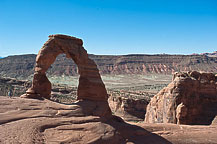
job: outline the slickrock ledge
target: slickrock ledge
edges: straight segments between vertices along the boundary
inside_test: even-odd
[[[210,125],[214,119],[217,115],[217,76],[212,73],[200,73],[196,71],[190,72],[183,72],[175,73],[173,77],[173,81],[169,85],[163,89],[156,95],[153,97],[147,107],[147,110],[145,118],[145,122],[150,123],[168,123],[198,125]]]
[[[82,103],[76,103],[68,105],[53,102],[49,100],[26,99],[15,97],[17,98],[12,98],[0,96],[0,143],[5,144],[18,144],[16,143],[29,144],[39,143],[66,144],[72,143],[79,144],[112,144],[141,144],[145,143],[150,144],[181,144],[194,144],[201,143],[212,144],[217,142],[217,125],[205,126],[194,126],[170,124],[164,124],[126,123],[119,118],[115,116],[109,118],[105,118],[97,116],[93,113],[104,113],[99,109],[97,109],[95,104],[91,101]]]
[[[85,144],[83,143],[92,144],[105,144],[110,143],[114,144],[127,143],[157,143],[155,144],[164,143],[170,143],[170,142],[156,134],[151,133],[140,127],[133,125],[125,123],[122,119],[115,116],[108,118],[98,116],[99,114],[105,112],[103,109],[103,102],[97,102],[101,106],[100,108],[96,107],[96,102],[88,101],[80,102],[69,105],[62,104],[50,101],[50,100],[25,99],[21,98],[11,98],[0,96],[0,143],[6,143],[15,144],[20,143],[24,144],[41,143],[68,143]]]

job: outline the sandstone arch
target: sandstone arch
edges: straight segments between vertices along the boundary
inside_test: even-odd
[[[79,79],[78,92],[77,91],[78,96],[78,100],[82,99],[95,100],[103,101],[107,101],[108,97],[104,84],[100,76],[97,66],[94,61],[88,58],[87,51],[83,47],[83,41],[77,38],[65,35],[55,34],[57,35],[50,35],[48,39],[40,50],[36,58],[36,62],[35,71],[31,88],[28,89],[25,94],[20,97],[35,98],[39,98],[43,97],[49,99],[51,92],[51,84],[46,76],[46,72],[50,66],[55,61],[56,57],[60,54],[65,53],[67,57],[72,59],[77,64],[78,68],[78,72],[80,75]]]

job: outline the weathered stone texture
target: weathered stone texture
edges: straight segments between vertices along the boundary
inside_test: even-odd
[[[148,104],[148,100],[142,99],[135,99],[128,97],[129,98],[124,97],[110,96],[108,100],[109,104],[110,107],[113,113],[118,116],[122,118],[126,121],[143,121],[145,116],[146,110],[146,108]]]
[[[145,118],[145,122],[150,123],[167,123],[190,124],[211,124],[213,119],[217,114],[217,77],[212,73],[201,73],[194,71],[192,72],[183,72],[175,73],[173,77],[173,81],[165,88],[161,90],[158,94],[153,97],[151,101],[147,107],[147,110]]]
[[[98,68],[94,61],[88,58],[87,51],[83,48],[83,44],[82,40],[71,36],[62,35],[56,34],[58,35],[50,35],[48,40],[40,50],[36,58],[36,63],[35,70],[32,87],[27,90],[26,94],[22,95],[22,97],[35,98],[39,98],[43,97],[49,99],[51,92],[51,84],[46,76],[46,72],[51,65],[55,60],[58,55],[64,53],[67,57],[72,59],[77,64],[78,68],[78,72],[80,75],[78,89],[78,100],[83,99],[103,101],[107,101],[108,97],[104,84],[101,79]]]

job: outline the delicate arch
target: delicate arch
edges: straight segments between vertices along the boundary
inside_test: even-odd
[[[98,70],[97,66],[94,61],[88,58],[87,51],[83,48],[83,44],[82,40],[77,38],[65,35],[61,35],[57,34],[58,35],[50,35],[48,40],[43,46],[40,50],[36,58],[36,63],[34,75],[32,85],[32,87],[27,90],[23,97],[36,98],[44,97],[49,99],[51,92],[51,84],[46,76],[46,72],[51,65],[55,60],[58,55],[62,53],[65,53],[67,57],[73,59],[76,64],[77,64],[78,68],[78,72],[80,76],[79,79],[78,92],[77,92],[79,101],[80,99],[84,99],[106,101],[108,97],[105,87]]]

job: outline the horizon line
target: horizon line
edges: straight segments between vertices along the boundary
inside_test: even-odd
[[[213,51],[213,52],[197,53],[186,54],[180,53],[135,53],[119,54],[98,54],[88,53],[88,55],[92,55],[107,56],[121,56],[136,55],[201,55],[208,54],[217,53],[217,51]],[[4,58],[12,56],[16,56],[29,55],[38,55],[35,53],[24,53],[22,54],[13,54],[4,56],[0,56],[0,58]],[[64,54],[63,52],[62,54]]]

